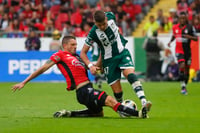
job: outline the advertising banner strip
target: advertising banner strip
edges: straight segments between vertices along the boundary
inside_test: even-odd
[[[28,75],[32,73],[47,61],[54,52],[43,52],[34,51],[30,52],[0,52],[1,61],[0,70],[0,82],[18,82],[24,80]],[[62,75],[58,69],[56,65],[54,65],[54,66],[44,73],[38,77],[33,80],[34,81],[42,82],[45,81],[65,81],[64,77]],[[92,80],[94,80],[94,78],[89,72],[89,78]],[[91,56],[91,53],[89,53],[89,56]]]

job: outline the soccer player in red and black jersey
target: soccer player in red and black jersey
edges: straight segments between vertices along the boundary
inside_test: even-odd
[[[171,42],[175,40],[176,38],[176,44],[175,51],[176,57],[178,61],[179,67],[179,79],[181,82],[181,93],[187,95],[187,91],[186,87],[189,77],[189,68],[191,64],[191,51],[190,44],[191,40],[197,41],[198,39],[195,32],[195,28],[192,25],[188,24],[187,16],[185,12],[181,12],[179,16],[179,23],[173,26],[173,34],[169,43],[168,44],[169,48],[171,43]]]
[[[76,53],[77,43],[75,37],[71,36],[65,36],[62,41],[62,43],[63,51],[60,50],[52,55],[48,61],[34,72],[28,76],[25,80],[20,83],[15,85],[12,87],[13,91],[19,90],[24,87],[26,83],[27,83],[34,78],[35,78],[41,74],[46,71],[55,64],[56,64],[59,69],[66,79],[67,85],[67,90],[76,90],[76,94],[78,102],[81,104],[85,105],[87,108],[83,110],[75,111],[71,111],[63,110],[59,111],[54,114],[54,117],[93,117],[91,116],[102,117],[103,115],[103,106],[107,106],[111,107],[115,111],[126,116],[135,116],[141,118],[146,118],[147,116],[147,107],[144,106],[140,111],[133,109],[125,107],[118,102],[112,97],[108,95],[103,91],[97,90],[92,87],[92,85],[89,80],[87,74],[87,70],[84,63],[82,61]]]

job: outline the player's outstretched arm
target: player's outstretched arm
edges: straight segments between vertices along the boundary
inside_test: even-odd
[[[85,44],[82,49],[80,55],[80,56],[83,61],[87,66],[90,70],[90,71],[92,74],[96,74],[97,70],[100,70],[100,68],[96,66],[93,65],[90,61],[87,56],[87,52],[88,52],[90,47],[89,46]]]
[[[81,51],[80,56],[85,64],[88,66],[90,62],[87,56],[87,54],[90,48],[88,45],[84,44],[84,45]]]
[[[20,83],[16,84],[12,87],[12,89],[15,93],[16,90],[18,90],[22,89],[25,85],[27,83],[31,80],[35,78],[41,74],[46,71],[56,63],[52,62],[54,61],[48,60],[45,64],[38,69],[27,77],[25,80]]]
[[[197,36],[193,36],[188,34],[186,34],[182,36],[185,36],[183,37],[190,39],[194,41],[197,41],[198,39],[198,37]]]
[[[175,39],[175,36],[173,34],[169,43],[168,42],[168,47],[172,46],[171,45],[171,41],[172,43]]]

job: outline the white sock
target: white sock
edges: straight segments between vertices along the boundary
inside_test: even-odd
[[[181,87],[186,87],[186,83],[183,81],[181,81]]]

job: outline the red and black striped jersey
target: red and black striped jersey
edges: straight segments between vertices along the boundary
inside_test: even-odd
[[[67,90],[71,90],[75,89],[77,85],[88,80],[89,80],[87,75],[87,71],[84,64],[80,59],[78,55],[73,55],[70,53],[66,51],[63,51],[59,50],[59,51],[53,54],[50,58],[57,66],[61,72],[64,76],[66,80],[67,84]]]
[[[177,24],[173,26],[173,34],[176,39],[176,45],[175,52],[178,53],[182,54],[191,55],[191,51],[190,44],[191,40],[183,36],[183,35],[187,35],[196,36],[195,28],[192,25],[188,24],[187,24],[181,28],[180,25],[181,24]]]

